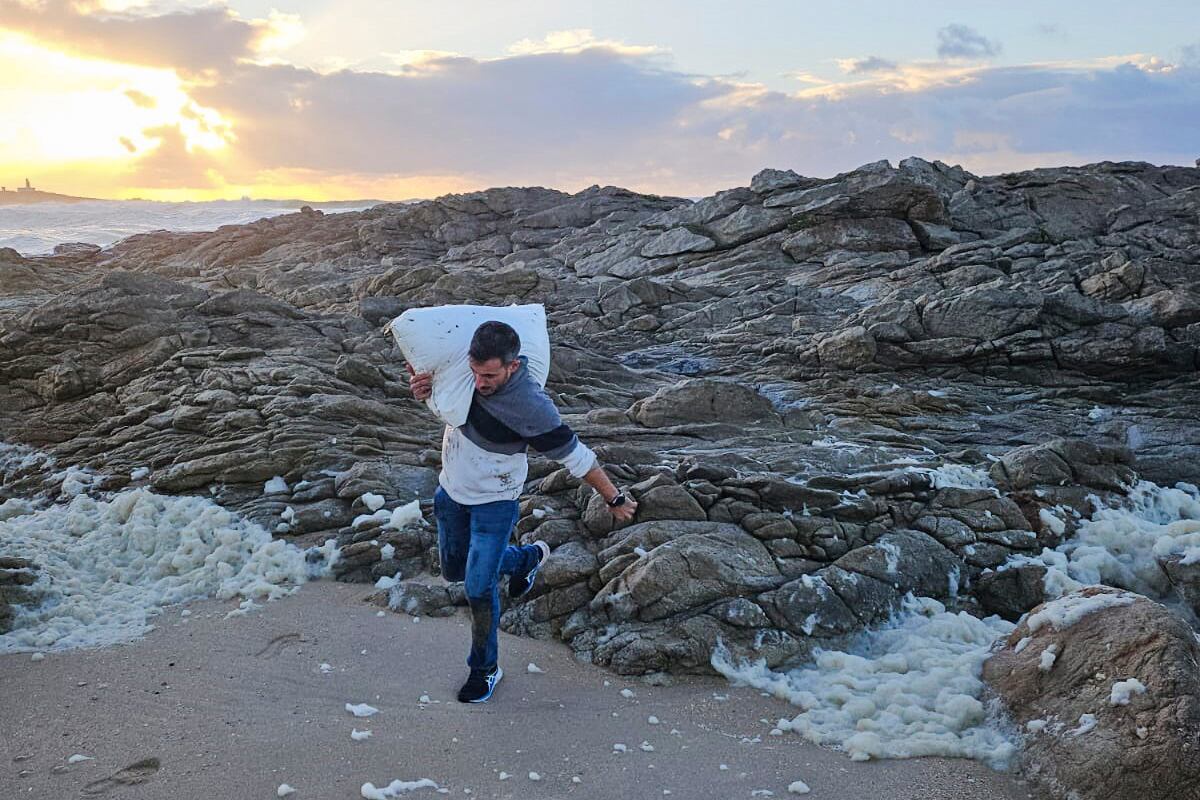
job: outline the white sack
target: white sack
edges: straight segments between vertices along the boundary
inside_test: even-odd
[[[474,378],[468,362],[468,349],[475,330],[483,323],[494,319],[514,327],[521,341],[520,355],[527,357],[529,373],[544,388],[550,365],[550,348],[544,308],[540,303],[502,307],[463,305],[411,308],[392,321],[389,327],[405,358],[417,373],[432,372],[432,394],[426,405],[444,422],[456,428],[466,422],[474,390]]]

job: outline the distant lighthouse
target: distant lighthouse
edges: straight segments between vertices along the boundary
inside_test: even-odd
[[[32,187],[28,178],[25,178],[25,187],[18,187],[17,192],[33,192],[37,190]]]

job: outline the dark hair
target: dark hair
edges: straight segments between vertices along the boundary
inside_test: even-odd
[[[521,345],[518,334],[510,325],[497,321],[489,321],[482,324],[476,329],[469,347],[469,357],[478,362],[485,362],[497,357],[504,364],[508,364],[516,360],[519,354]]]

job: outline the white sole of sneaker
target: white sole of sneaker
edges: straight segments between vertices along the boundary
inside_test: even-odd
[[[468,702],[474,704],[484,703],[488,701],[494,693],[496,687],[503,676],[503,670],[498,665],[495,674],[489,681],[489,686],[487,694],[477,699]]]

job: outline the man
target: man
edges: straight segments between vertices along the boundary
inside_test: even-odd
[[[463,581],[472,617],[472,641],[468,657],[469,677],[458,693],[459,702],[486,703],[504,673],[498,663],[499,575],[509,575],[508,595],[515,599],[527,593],[550,550],[543,540],[522,547],[508,544],[518,516],[518,501],[528,472],[527,447],[560,463],[599,492],[617,521],[632,519],[638,503],[617,490],[599,464],[595,456],[562,421],[552,401],[528,371],[526,358],[519,356],[520,340],[514,328],[496,320],[480,324],[471,341],[468,358],[476,386],[466,424],[456,428],[448,425],[443,435],[442,469],[434,499],[442,573],[448,581]],[[415,374],[409,366],[411,389],[415,398],[424,402],[432,393],[432,376],[428,373]]]

